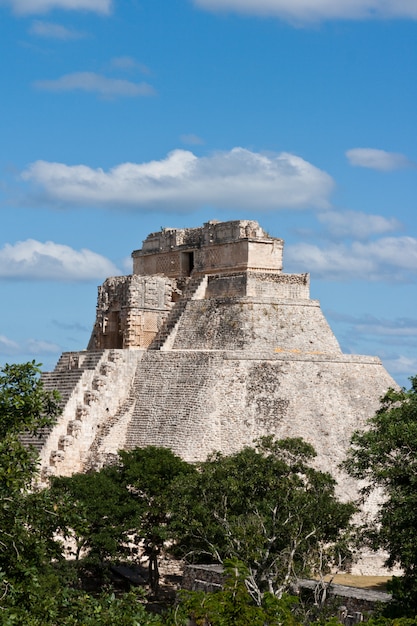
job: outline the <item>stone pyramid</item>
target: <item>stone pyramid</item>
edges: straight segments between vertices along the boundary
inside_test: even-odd
[[[353,430],[360,427],[376,412],[381,395],[396,384],[376,357],[343,354],[316,300],[309,299],[309,275],[282,273],[283,240],[270,237],[255,221],[210,222],[199,228],[183,229],[166,228],[147,237],[141,250],[133,251],[133,275],[108,278],[99,289],[96,320],[87,351],[63,353],[54,371],[43,376],[46,387],[60,390],[64,409],[58,424],[39,443],[44,478],[51,474],[65,475],[100,467],[120,450],[149,445],[167,446],[188,461],[202,460],[215,450],[230,454],[265,434],[302,437],[314,445],[318,454],[316,465],[339,479],[339,491],[346,499],[356,493],[356,486],[339,472],[338,465],[343,459]]]

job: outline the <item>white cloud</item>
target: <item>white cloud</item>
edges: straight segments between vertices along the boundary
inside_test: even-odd
[[[386,218],[382,216],[353,211],[329,211],[318,214],[318,220],[325,225],[330,234],[336,237],[352,237],[356,239],[366,239],[371,235],[379,235],[400,230],[402,227],[401,223],[395,218]]]
[[[67,74],[55,80],[40,80],[33,83],[34,87],[41,90],[56,92],[76,91],[77,90],[92,93],[96,93],[106,98],[149,96],[155,95],[155,91],[153,87],[145,82],[137,83],[122,79],[117,79],[109,78],[103,75],[92,72],[74,72],[76,73]]]
[[[86,249],[78,251],[68,246],[51,242],[44,243],[29,239],[12,245],[6,244],[0,251],[0,279],[12,279],[64,280],[79,281],[97,279],[102,279],[108,276],[120,274],[119,270],[105,257]]]
[[[347,151],[346,155],[351,165],[381,171],[389,171],[406,168],[412,166],[413,164],[406,156],[400,153],[388,152],[383,150],[370,148],[355,148]]]
[[[162,210],[192,210],[204,206],[255,210],[303,208],[325,208],[329,206],[329,196],[333,186],[333,180],[328,174],[299,157],[288,153],[282,153],[275,156],[267,156],[241,148],[235,148],[230,151],[199,158],[189,151],[175,150],[162,160],[138,164],[134,163],[123,163],[106,172],[83,165],[69,166],[64,164],[39,161],[32,164],[22,173],[21,178],[41,188],[42,201],[71,207],[82,206],[97,206],[114,208],[149,209],[156,207]]]
[[[131,256],[126,256],[122,261],[122,266],[125,271],[126,274],[132,274],[133,270],[133,261]]]
[[[400,337],[417,337],[417,327],[413,326],[406,327],[402,326],[398,327],[375,322],[374,324],[356,324],[354,328],[355,332],[368,335],[372,334],[377,336],[402,338]]]
[[[417,3],[413,0],[194,0],[194,4],[201,8],[213,11],[229,11],[246,14],[277,17],[295,23],[304,23],[335,19],[379,19],[400,18],[417,19]]]
[[[372,334],[374,335],[388,337],[403,337],[412,338],[417,337],[417,319],[409,318],[403,318],[389,319],[379,318],[368,314],[360,316],[351,315],[334,311],[327,311],[328,317],[338,323],[349,324],[356,334],[361,333],[368,335]]]
[[[54,9],[71,10],[83,10],[95,12],[101,14],[109,14],[112,6],[112,0],[0,0],[0,5],[5,5],[11,7],[16,14],[24,15],[45,13]]]
[[[357,241],[350,244],[334,244],[324,248],[308,243],[303,243],[287,246],[285,258],[292,271],[310,271],[315,277],[330,280],[357,280],[380,281],[388,280],[409,281],[415,280],[417,269],[417,239],[410,237],[386,237],[372,242],[362,243]]]
[[[32,24],[29,30],[30,33],[37,36],[47,38],[57,39],[65,41],[81,38],[85,36],[83,33],[69,29],[61,25],[39,20],[35,20]]]

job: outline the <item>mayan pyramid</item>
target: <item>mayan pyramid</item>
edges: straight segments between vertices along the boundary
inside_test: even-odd
[[[378,407],[380,396],[395,383],[376,357],[343,354],[316,300],[309,299],[309,275],[282,273],[283,240],[270,237],[255,221],[208,222],[199,228],[182,229],[166,228],[147,237],[141,249],[133,252],[133,275],[108,278],[99,289],[96,319],[87,350],[62,354],[54,371],[44,375],[45,386],[61,391],[63,412],[58,424],[39,443],[44,478],[52,474],[66,475],[102,466],[121,449],[150,445],[166,446],[188,461],[203,460],[211,451],[233,452],[266,434],[302,437],[314,445],[318,453],[317,466],[339,478],[341,492],[346,498],[355,493],[355,485],[339,473],[338,464],[343,460],[353,430],[362,426]]]

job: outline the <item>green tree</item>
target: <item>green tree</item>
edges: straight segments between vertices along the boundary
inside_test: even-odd
[[[315,455],[314,448],[300,439],[273,440],[270,436],[259,441],[256,448],[248,448],[229,456],[216,454],[199,466],[199,470],[177,483],[177,492],[173,502],[176,507],[172,522],[177,530],[176,550],[190,559],[222,562],[226,559],[235,558],[244,563],[248,570],[247,585],[254,599],[260,606],[265,590],[280,597],[296,577],[313,573],[330,563],[338,549],[346,551],[342,532],[347,529],[354,509],[352,504],[339,502],[335,495],[335,482],[331,476],[313,469],[310,464]]]
[[[77,561],[82,557],[88,564],[98,566],[105,569],[108,561],[112,558],[126,556],[129,552],[127,545],[129,541],[129,533],[138,522],[139,512],[137,504],[127,491],[119,483],[116,479],[117,470],[113,467],[106,467],[99,471],[82,474],[75,474],[70,477],[54,477],[51,481],[51,495],[58,502],[64,498],[67,505],[65,511],[65,527],[55,529],[62,533],[66,539],[72,539],[75,549],[73,555]]]
[[[48,589],[46,583],[35,600],[29,605],[20,603],[10,604],[1,608],[0,618],[2,626],[71,626],[162,626],[162,619],[146,611],[146,607],[140,594],[133,592],[122,593],[117,596],[113,593],[108,591],[93,595],[79,590],[66,587],[62,585],[58,586],[54,585]]]
[[[38,470],[38,456],[34,447],[25,447],[19,436],[25,431],[36,437],[42,429],[53,424],[60,412],[57,394],[44,390],[40,375],[39,366],[34,362],[24,364],[6,365],[0,370],[0,578],[3,589],[0,593],[4,600],[12,591],[16,592],[22,586],[27,589],[36,582],[40,570],[60,554],[60,546],[53,538],[53,528],[57,514],[46,492],[35,490],[33,482]]]
[[[62,534],[73,539],[76,545],[75,558],[83,557],[83,564],[99,566],[101,573],[105,572],[110,559],[128,557],[135,559],[136,555],[148,557],[149,584],[154,594],[158,592],[159,578],[158,557],[166,541],[172,538],[170,523],[172,503],[172,485],[174,481],[197,470],[172,453],[169,449],[150,446],[129,451],[119,451],[119,463],[96,472],[52,479],[51,491],[58,499],[67,498],[68,506],[65,515],[66,527],[56,528]]]
[[[401,607],[401,611],[413,616],[417,613],[417,455],[417,376],[410,379],[412,388],[397,390],[391,389],[382,397],[380,407],[375,416],[369,420],[367,430],[354,433],[345,467],[353,477],[367,481],[361,492],[365,499],[375,487],[381,489],[383,495],[377,517],[364,531],[364,538],[374,550],[384,549],[388,554],[386,564],[389,568],[397,564],[404,570],[404,577],[394,580],[392,589],[396,603]]]
[[[138,509],[138,515],[135,529],[137,542],[141,541],[148,560],[149,584],[154,593],[158,593],[159,579],[158,557],[167,540],[172,540],[173,536],[171,526],[172,511],[174,491],[173,486],[177,481],[181,483],[186,476],[195,475],[197,471],[194,467],[177,456],[170,449],[159,447],[149,446],[145,448],[139,448],[129,451],[119,451],[120,463],[117,469],[117,479],[124,490],[136,502]]]

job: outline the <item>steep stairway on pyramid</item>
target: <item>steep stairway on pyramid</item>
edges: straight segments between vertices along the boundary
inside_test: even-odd
[[[174,305],[167,317],[163,325],[153,340],[148,349],[151,350],[160,350],[164,348],[169,338],[173,336],[176,328],[185,309],[187,304],[191,300],[200,299],[204,297],[204,293],[207,285],[207,275],[190,278],[179,300]]]
[[[63,410],[83,375],[88,370],[95,370],[105,351],[101,350],[99,351],[65,352],[61,356],[53,372],[46,372],[42,373],[41,380],[46,391],[57,391],[60,395],[59,406]],[[52,426],[41,429],[38,435],[34,436],[28,433],[21,434],[21,441],[26,445],[31,445],[40,452],[53,428]]]

